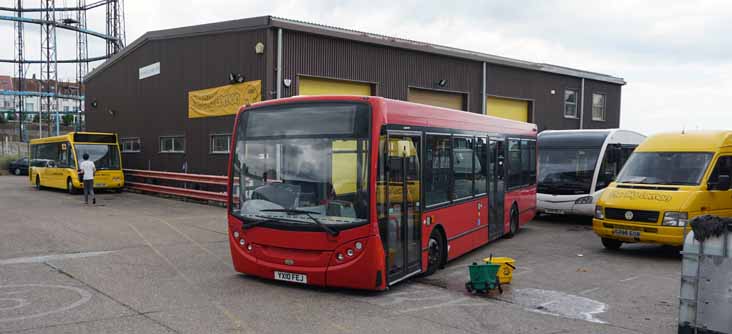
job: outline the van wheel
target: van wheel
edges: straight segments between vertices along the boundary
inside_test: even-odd
[[[71,179],[72,178],[67,178],[67,192],[72,195],[76,193],[76,191],[74,187],[73,188],[73,183]]]
[[[509,233],[506,234],[506,238],[511,238],[515,236],[518,232],[520,227],[519,224],[519,216],[517,208],[515,204],[511,209],[510,214],[510,228]]]
[[[437,271],[438,268],[442,267],[443,263],[444,253],[445,248],[443,239],[441,234],[436,228],[431,234],[428,243],[428,267],[425,276],[430,275]]]
[[[603,245],[606,249],[615,251],[620,249],[623,243],[623,242],[618,240],[606,238],[601,238],[601,241]]]
[[[35,187],[37,190],[41,190],[42,188],[40,181],[40,177],[38,176],[36,176],[35,181]]]

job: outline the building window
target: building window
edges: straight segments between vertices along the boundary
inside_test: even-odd
[[[121,137],[120,142],[122,153],[131,153],[140,152],[141,150],[141,139],[139,138],[122,138]]]
[[[606,95],[598,93],[593,93],[592,104],[593,102],[592,109],[592,119],[595,121],[606,121]]]
[[[229,134],[215,134],[211,135],[210,146],[210,153],[222,154],[226,154],[230,153],[230,149],[231,135]]]
[[[165,137],[160,137],[160,153],[184,153],[185,143],[185,138],[182,136],[169,136]]]
[[[576,90],[565,90],[564,97],[564,117],[569,118],[577,118],[577,95],[578,95]]]

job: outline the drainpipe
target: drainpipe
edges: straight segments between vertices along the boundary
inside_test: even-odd
[[[278,99],[282,97],[282,55],[283,33],[281,28],[278,28],[277,37],[277,53],[276,84],[276,98]]]
[[[580,122],[579,129],[583,129],[584,110],[585,90],[585,78],[581,78],[581,88],[580,109]]]
[[[486,105],[486,97],[487,99],[486,92],[486,62],[483,62],[482,77],[482,106],[481,114],[487,114]]]

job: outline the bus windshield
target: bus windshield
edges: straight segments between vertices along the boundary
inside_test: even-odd
[[[89,160],[93,162],[98,170],[116,170],[120,169],[120,164],[118,150],[116,145],[100,144],[76,144],[74,145],[79,165],[83,160],[83,156],[85,153],[89,155]]]
[[[617,182],[622,183],[654,184],[667,185],[699,185],[713,154],[706,152],[635,152],[630,158],[618,176]]]
[[[368,216],[368,168],[369,164],[368,117],[368,106],[359,104],[332,104],[319,103],[282,107],[267,107],[251,110],[242,114],[236,136],[236,144],[232,159],[232,175],[234,179],[232,195],[232,214],[250,222],[259,222],[274,226],[297,227],[313,227],[312,215],[319,223],[336,226],[349,226],[366,223]]]
[[[588,194],[590,191],[600,149],[596,148],[544,148],[539,151],[539,161],[538,192],[546,194],[563,195]]]

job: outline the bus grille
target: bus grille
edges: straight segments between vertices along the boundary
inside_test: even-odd
[[[659,216],[659,212],[657,211],[633,210],[612,208],[605,208],[605,216],[609,219],[625,221],[633,221],[647,223],[657,223]],[[627,220],[626,216],[626,212],[632,212],[632,218]]]

